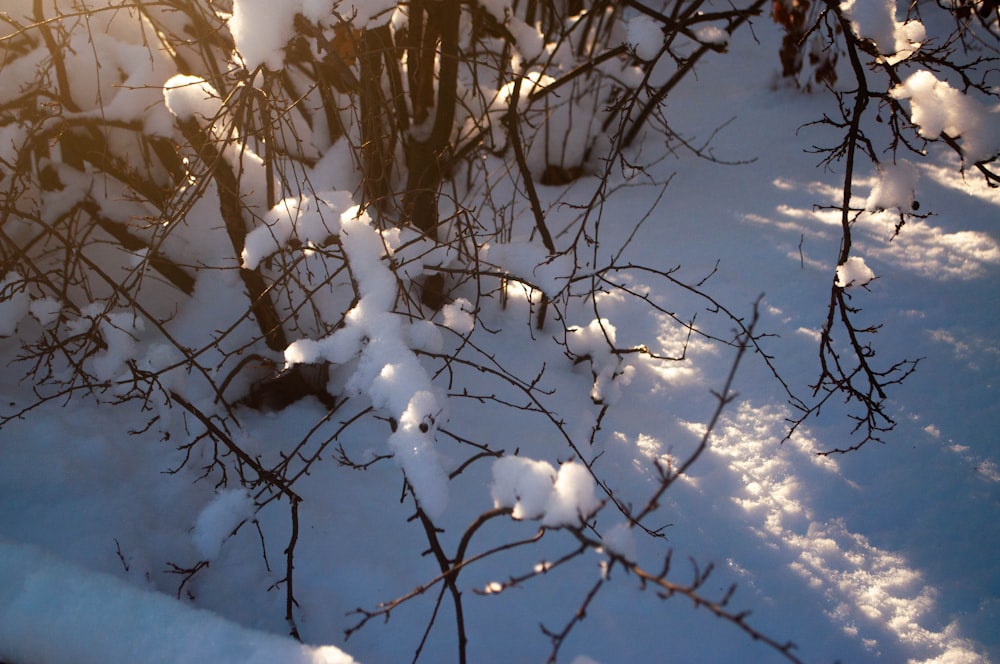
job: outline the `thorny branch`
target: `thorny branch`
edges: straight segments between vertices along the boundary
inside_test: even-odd
[[[854,418],[863,440],[830,452],[855,450],[893,428],[886,390],[914,372],[917,360],[878,365],[870,338],[880,326],[857,323],[861,310],[844,284],[833,283],[819,348],[820,374],[809,403],[793,395],[757,333],[759,300],[748,322],[702,288],[710,276],[689,284],[669,270],[622,261],[645,216],[608,264],[599,263],[600,227],[615,168],[645,178],[626,148],[653,127],[676,149],[717,161],[709,148],[675,134],[663,116],[663,102],[720,43],[699,40],[699,28],[709,24],[730,35],[764,11],[765,0],[705,12],[705,0],[673,0],[660,6],[633,0],[600,0],[568,15],[559,3],[529,2],[512,9],[525,25],[540,25],[547,47],[529,58],[515,57],[518,41],[501,18],[468,3],[415,0],[394,26],[355,26],[349,16],[321,26],[298,14],[283,73],[246,69],[222,13],[205,3],[181,0],[166,7],[136,0],[86,12],[45,13],[45,3],[35,0],[25,21],[0,11],[4,65],[38,52],[46,67],[12,88],[0,106],[0,127],[23,142],[4,146],[0,167],[0,278],[18,274],[0,293],[0,302],[22,292],[59,302],[58,321],[22,349],[38,399],[0,421],[25,416],[43,402],[86,394],[120,404],[131,399],[181,408],[198,423],[191,441],[181,446],[185,464],[199,445],[212,446],[202,478],[217,472],[224,484],[233,466],[241,484],[256,491],[257,510],[285,497],[291,506],[284,579],[286,620],[296,639],[294,556],[300,533],[301,479],[318,470],[324,457],[361,472],[391,454],[375,454],[359,462],[347,435],[359,421],[390,419],[369,403],[336,392],[327,367],[280,372],[280,355],[292,338],[322,337],[342,328],[360,300],[360,286],[336,236],[286,239],[267,213],[280,200],[319,200],[311,169],[338,140],[362,177],[355,196],[387,236],[416,228],[419,236],[385,253],[399,286],[394,312],[408,321],[430,319],[456,294],[470,295],[479,334],[493,334],[478,314],[487,299],[506,305],[507,289],[516,284],[537,295],[544,289],[481,258],[484,245],[508,242],[525,222],[551,259],[568,258],[573,266],[560,293],[544,294],[532,339],[550,334],[574,363],[566,338],[572,308],[584,301],[600,321],[599,293],[612,290],[676,322],[688,337],[678,358],[637,347],[608,347],[619,358],[684,359],[692,337],[735,348],[735,358],[697,448],[679,465],[657,465],[659,484],[637,512],[618,500],[592,460],[587,471],[633,527],[659,538],[663,533],[645,524],[668,490],[702,456],[725,408],[735,399],[732,380],[748,349],[763,359],[798,411],[788,435],[836,397],[861,406]],[[970,91],[993,96],[991,57],[958,64],[949,48],[970,36],[971,4],[963,0],[952,6],[959,32],[938,48],[924,47],[902,63],[890,62],[857,36],[836,0],[824,0],[798,42],[818,36],[841,41],[857,86],[836,96],[840,117],[821,121],[843,132],[843,142],[827,150],[826,162],[845,161],[839,205],[842,238],[837,265],[851,258],[853,227],[862,212],[851,205],[859,160],[879,161],[866,121],[874,105],[890,113],[891,149],[921,150],[910,110],[888,91],[912,65],[949,71]],[[197,74],[219,92],[223,110],[205,123],[176,119],[171,136],[147,134],[142,122],[108,119],[104,103],[83,110],[68,45],[81,18],[132,11],[143,20],[143,46],[162,51],[179,72]],[[578,459],[587,458],[545,390],[546,364],[533,376],[521,377],[468,332],[449,350],[412,349],[447,387],[450,399],[505,408],[523,417],[542,417],[547,431]],[[473,564],[542,540],[547,530],[470,555],[474,537],[510,509],[487,510],[452,543],[419,506],[415,513],[438,569],[435,577],[399,598],[365,611],[346,635],[439,586],[439,593],[414,657],[418,659],[447,594],[453,602],[459,662],[467,660],[468,639],[459,574]],[[304,435],[265,457],[249,454],[234,436],[237,406],[283,407],[304,396],[318,396],[327,410]],[[701,593],[712,569],[696,570],[688,585],[670,581],[670,555],[657,574],[607,550],[606,572],[619,566],[665,599],[684,596],[795,662],[791,644],[769,639],[729,607],[732,589],[714,601]],[[165,344],[176,357],[152,368],[127,360],[123,379],[98,381],[88,362],[109,346],[102,332],[120,309],[146,321],[149,342]],[[244,312],[190,349],[170,324],[212,279],[232,276],[243,286]],[[713,333],[693,316],[687,319],[629,284],[623,275],[652,277],[700,300],[735,327],[732,337]],[[189,226],[208,194],[229,244],[219,261],[188,257]],[[664,39],[654,60],[640,62],[632,45],[621,44],[619,20],[627,7],[660,24]],[[576,205],[578,217],[561,228],[548,215],[544,186],[567,186],[587,174],[597,182],[590,200]],[[603,546],[592,525],[568,529],[576,539],[573,550],[483,594],[527,582]],[[449,480],[505,450],[441,427],[439,433],[472,453],[449,470]],[[596,580],[562,630],[549,630],[552,662],[609,579]],[[208,410],[162,377],[183,369],[206,384],[218,410]],[[270,231],[275,249],[253,270],[240,265],[250,231]],[[575,135],[567,133],[560,153],[553,116],[591,127],[583,149],[573,153]],[[455,383],[462,369],[503,385],[513,397]],[[494,163],[503,165],[516,193],[507,203],[494,188]],[[1000,184],[992,159],[972,164],[992,187]],[[260,166],[264,191],[246,193],[248,166]],[[997,39],[994,2],[975,19]],[[183,577],[178,593],[208,562],[172,569]],[[943,133],[939,140],[964,159],[962,137]],[[75,197],[58,215],[45,211],[43,200]],[[522,95],[522,84],[540,72],[549,80]],[[591,443],[611,406],[601,403],[591,432]],[[247,321],[258,329],[246,340],[236,332]],[[888,88],[872,89],[874,71],[883,73]],[[430,246],[416,257],[401,258],[422,241]],[[423,297],[413,297],[415,273],[422,279]],[[541,177],[531,171],[540,153],[545,158]],[[238,401],[227,396],[232,388],[250,391]],[[155,307],[149,292],[171,300]],[[247,203],[254,193],[268,210]],[[138,342],[138,331],[116,328]],[[334,421],[349,402],[356,409]],[[111,199],[131,205],[118,211]]]

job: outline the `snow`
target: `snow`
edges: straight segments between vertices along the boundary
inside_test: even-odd
[[[43,297],[44,298],[33,299],[29,306],[30,314],[44,327],[48,327],[56,322],[62,309],[61,303],[57,300],[53,298]],[[11,316],[10,320],[17,317]],[[4,318],[1,314],[0,318]]]
[[[45,662],[49,664],[78,664],[143,661],[149,664],[183,662],[190,664],[243,664],[281,662],[292,664],[350,664],[353,659],[334,646],[309,647],[287,638],[247,629],[206,610],[194,609],[162,594],[136,588],[114,576],[87,570],[60,560],[40,549],[0,539],[0,636],[0,660],[15,662]]]
[[[836,283],[845,288],[852,288],[865,286],[875,278],[875,274],[866,264],[864,258],[857,256],[850,256],[844,264],[838,265],[836,273]]]
[[[173,115],[182,120],[193,119],[196,114],[204,120],[210,121],[219,114],[221,107],[221,99],[217,91],[205,80],[196,76],[178,74],[170,78],[164,85],[163,97],[167,108]]]
[[[636,55],[640,60],[651,61],[659,55],[664,43],[664,34],[659,24],[648,16],[640,15],[629,20],[627,26],[627,45],[635,51]]]
[[[878,177],[865,204],[866,209],[870,211],[889,210],[896,208],[903,211],[909,211],[913,209],[919,176],[919,171],[916,165],[907,160],[901,159],[893,164],[881,164],[878,169]]]
[[[615,402],[622,393],[622,388],[627,386],[631,381],[636,368],[627,362],[616,347],[617,329],[608,319],[594,319],[585,328],[573,327],[568,330],[567,345],[570,351],[589,362],[592,368],[594,379],[591,397],[595,403]]]
[[[301,8],[298,2],[273,2],[269,0],[234,0],[232,14],[228,24],[235,43],[236,49],[241,55],[248,70],[252,71],[263,65],[273,71],[280,71],[284,65],[284,56],[283,49],[294,34],[293,22],[295,13]]]
[[[213,500],[201,510],[195,523],[191,539],[203,560],[212,561],[218,556],[224,542],[232,532],[246,520],[252,517],[254,510],[253,500],[244,489],[227,489],[219,492]]]
[[[580,526],[596,513],[601,505],[601,501],[595,496],[595,484],[589,469],[581,463],[574,461],[569,461],[561,464],[541,519],[542,525],[547,527]]]
[[[397,285],[395,275],[382,261],[389,249],[381,234],[372,227],[370,218],[355,206],[343,212],[340,221],[339,237],[359,290],[360,300],[345,316],[346,326],[321,340],[298,339],[285,350],[286,365],[327,362],[343,364],[357,356],[358,365],[344,386],[348,393],[368,395],[376,409],[385,409],[397,423],[397,429],[389,436],[388,445],[415,491],[422,508],[431,516],[440,516],[448,501],[447,479],[434,446],[435,421],[443,416],[445,408],[438,398],[429,376],[411,349],[401,317],[394,312]]]
[[[453,302],[446,304],[442,309],[443,322],[444,326],[452,330],[458,334],[468,334],[474,329],[475,321],[473,305],[466,298],[458,298]]]
[[[98,328],[106,347],[91,360],[91,367],[95,376],[102,381],[114,380],[124,370],[127,362],[137,357],[137,340],[144,327],[143,319],[129,311],[101,313],[96,307],[84,312],[85,320],[91,316],[98,321]]]
[[[245,244],[241,255],[243,267],[254,270],[269,256],[285,247],[293,237],[305,245],[320,245],[327,237],[338,233],[340,215],[354,205],[349,192],[333,191],[316,198],[304,195],[297,198],[286,198],[279,202],[263,216],[263,224],[250,231],[245,238]]]
[[[901,84],[892,89],[891,94],[896,99],[909,100],[912,111],[912,121],[919,127],[921,136],[934,139],[945,132],[952,137],[961,137],[965,157],[971,164],[991,158],[1000,150],[1000,130],[997,110],[988,108],[977,100],[961,93],[945,81],[939,80],[930,70],[920,70],[912,74]]]
[[[481,254],[483,259],[501,270],[521,279],[531,286],[540,290],[551,298],[566,286],[572,266],[572,258],[568,256],[549,256],[546,248],[538,243],[520,242],[499,244],[491,244],[484,246]]]
[[[603,548],[610,552],[623,558],[627,561],[632,562],[638,561],[637,552],[637,545],[633,528],[630,523],[622,522],[614,525],[603,534],[601,539]]]
[[[511,508],[513,519],[538,519],[544,516],[557,474],[551,463],[520,457],[504,457],[494,462],[492,466],[493,482],[491,486],[491,494],[496,508]]]
[[[896,20],[897,9],[895,0],[845,0],[841,5],[841,10],[850,21],[857,36],[873,41],[881,54],[896,57],[889,58],[889,62],[897,62],[904,59],[914,52],[926,38],[926,31],[919,21],[912,20],[901,23]]]
[[[702,43],[723,46],[727,44],[729,39],[728,33],[717,26],[711,25],[695,29],[694,33],[697,39]]]
[[[493,462],[491,493],[496,508],[510,508],[514,519],[540,520],[543,526],[553,528],[568,526],[579,526],[597,512],[601,505],[594,493],[595,485],[589,470],[579,462],[571,461],[561,464],[557,472],[548,462],[519,457],[505,457]]]
[[[659,483],[699,442],[732,359],[732,347],[690,334],[680,321],[695,320],[722,339],[731,339],[733,322],[651,275],[631,275],[630,294],[604,292],[535,328],[540,293],[556,296],[570,286],[581,256],[551,254],[530,238],[531,213],[505,208],[511,241],[476,248],[484,270],[508,276],[502,305],[498,277],[458,290],[439,313],[404,315],[407,296],[395,274],[414,279],[455,263],[449,250],[427,251],[430,244],[408,229],[379,228],[348,194],[358,185],[349,146],[332,145],[307,172],[317,187],[268,209],[263,204],[264,168],[252,152],[225,156],[245,165],[244,194],[259,210],[240,257],[227,253],[225,267],[259,267],[297,241],[316,259],[323,250],[344,251],[354,282],[335,286],[358,298],[341,326],[337,317],[321,335],[297,329],[283,357],[287,365],[328,362],[331,382],[352,398],[333,413],[313,399],[299,401],[278,414],[237,408],[227,431],[263,467],[319,459],[294,485],[302,497],[294,562],[296,605],[303,645],[285,636],[284,550],[290,539],[286,500],[240,487],[236,461],[217,451],[229,474],[225,487],[203,427],[161,395],[113,405],[62,394],[0,425],[0,662],[408,662],[422,643],[422,661],[454,661],[453,608],[434,610],[439,584],[344,640],[344,632],[365,611],[419,588],[442,575],[406,485],[425,512],[447,557],[457,550],[468,525],[493,506],[511,514],[485,523],[472,535],[456,589],[462,594],[472,662],[544,660],[552,644],[539,629],[561,630],[599,580],[608,552],[657,571],[673,551],[672,581],[687,583],[690,567],[716,565],[705,591],[738,586],[729,606],[752,611],[746,621],[780,640],[793,639],[803,661],[886,662],[1000,662],[1000,344],[996,338],[996,302],[1000,301],[1000,194],[932,146],[927,155],[889,156],[865,180],[853,207],[853,256],[838,267],[840,218],[823,206],[835,204],[842,190],[837,164],[816,170],[816,156],[802,149],[828,143],[822,127],[808,125],[832,110],[823,94],[799,95],[768,84],[776,66],[777,37],[767,20],[727,44],[730,52],[699,63],[698,74],[672,90],[666,110],[672,130],[702,139],[732,120],[714,136],[712,153],[732,162],[758,158],[739,167],[702,160],[680,151],[647,168],[650,179],[673,179],[661,199],[657,187],[609,188],[595,254],[616,251],[647,212],[648,218],[623,258],[705,286],[723,304],[746,317],[761,292],[761,341],[793,388],[815,382],[817,348],[832,280],[849,290],[865,324],[883,324],[872,345],[888,361],[901,356],[925,358],[888,404],[899,425],[885,443],[843,457],[816,454],[853,440],[838,417],[840,403],[779,445],[795,413],[757,354],[748,354],[708,449],[643,524],[665,536],[650,539],[594,481],[593,470],[624,506],[640,509]],[[210,410],[216,404],[202,377],[185,367],[185,351],[218,381],[237,359],[259,371],[261,358],[247,356],[245,294],[235,269],[220,269],[218,197],[211,185],[183,221],[194,239],[184,247],[185,264],[197,268],[195,294],[161,319],[148,320],[128,306],[94,306],[77,312],[55,298],[30,295],[18,285],[38,276],[7,271],[0,282],[0,403],[4,417],[37,401],[32,377],[24,380],[17,341],[57,330],[95,340],[85,368],[95,379],[162,371],[160,385]],[[560,653],[559,662],[651,662],[667,647],[677,661],[784,661],[707,612],[639,591],[635,577],[613,568]],[[997,149],[996,113],[929,72],[914,72],[893,93],[912,108],[923,136],[960,135],[967,165]],[[283,68],[285,28],[296,10],[321,21],[327,2],[233,3],[241,15],[232,25],[248,67]],[[857,30],[892,60],[923,42],[922,24],[900,23],[893,3],[846,4]],[[220,115],[221,98],[202,76],[172,77],[161,93],[171,117],[207,122]],[[85,195],[102,191],[89,173],[58,171],[65,190],[46,192],[45,220],[54,222]],[[594,180],[539,189],[548,218],[568,227]],[[124,68],[122,79],[156,84],[157,66],[132,60],[135,40],[100,41],[100,53]],[[115,103],[117,118],[135,118],[139,102],[150,99],[88,79],[80,100],[94,106],[96,93]],[[656,56],[663,33],[643,16],[629,21],[625,40],[640,58]],[[554,562],[580,543],[565,530],[585,524],[602,549],[557,567]],[[15,124],[0,133],[0,158],[9,159],[28,134]],[[388,3],[338,3],[337,12],[380,18]],[[463,348],[483,369],[445,363],[427,355]],[[203,348],[213,330],[238,330],[222,349]],[[897,235],[898,214],[919,201],[928,218],[910,218]],[[170,566],[212,561],[186,582]],[[30,54],[4,67],[3,78],[40,61]],[[659,158],[663,142],[649,137],[636,154]],[[536,72],[524,79],[522,105],[532,86],[552,83]],[[518,25],[534,52],[536,26]],[[495,202],[520,199],[498,183]],[[178,345],[152,340],[164,325]],[[0,102],[10,103],[17,86],[0,86]],[[486,4],[501,22],[508,2]],[[544,533],[532,545],[496,549]],[[491,112],[505,112],[502,89]],[[510,169],[502,160],[488,161],[498,173]],[[527,582],[507,585],[511,578],[534,574]],[[553,233],[561,250],[570,235]]]

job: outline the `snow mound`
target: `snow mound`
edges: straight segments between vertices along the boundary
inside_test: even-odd
[[[140,589],[108,574],[90,571],[58,559],[34,547],[0,540],[0,627],[0,661],[58,664],[173,663],[196,664],[350,664],[355,660],[334,646],[307,646],[289,638],[245,628],[208,611],[194,608],[170,597]]]

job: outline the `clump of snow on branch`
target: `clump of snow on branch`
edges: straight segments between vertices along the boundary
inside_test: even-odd
[[[309,646],[286,637],[245,628],[204,609],[196,609],[169,596],[136,587],[117,577],[84,569],[61,560],[36,548],[0,540],[0,624],[0,660],[14,662],[45,662],[49,664],[93,664],[109,662],[184,662],[188,664],[351,664],[355,660],[335,646]]]
[[[113,380],[126,370],[126,363],[138,357],[138,341],[145,326],[143,319],[131,311],[106,312],[103,305],[97,301],[83,308],[79,317],[67,323],[67,331],[71,334],[86,335],[95,325],[104,343],[104,349],[87,359],[87,368],[98,380],[104,382]]]
[[[265,209],[268,200],[267,191],[281,191],[281,182],[273,176],[268,183],[267,170],[264,161],[245,141],[233,141],[226,128],[232,120],[226,117],[221,96],[210,83],[196,76],[176,75],[164,84],[163,97],[166,108],[181,122],[193,121],[206,128],[222,146],[221,153],[235,172],[239,173],[241,200],[250,208]]]
[[[465,298],[457,298],[454,302],[446,304],[442,308],[443,322],[444,326],[459,334],[467,334],[471,332],[475,325],[475,319],[473,305]]]
[[[262,65],[273,71],[282,70],[284,61],[284,47],[294,35],[294,15],[300,9],[295,2],[273,2],[269,0],[234,0],[232,14],[228,23],[238,52],[242,57],[247,68],[252,71]]]
[[[622,355],[615,351],[617,331],[614,325],[607,319],[595,319],[586,327],[573,327],[568,330],[567,347],[575,355],[583,360],[589,360],[595,380],[591,392],[591,398],[596,403],[613,403],[621,396],[621,388],[630,384],[635,372],[635,366],[626,362]]]
[[[389,447],[412,487],[420,505],[431,517],[440,516],[448,502],[447,478],[434,446],[434,427],[444,416],[445,406],[433,386],[430,377],[410,347],[411,326],[404,324],[404,319],[393,311],[397,292],[396,276],[384,262],[390,251],[381,233],[372,227],[370,218],[355,206],[341,214],[339,237],[360,297],[358,303],[345,315],[345,326],[321,340],[304,339],[293,342],[285,351],[286,364],[330,362],[336,364],[345,364],[356,358],[357,367],[344,386],[345,392],[368,396],[375,408],[386,409],[397,424],[388,441]]]
[[[548,297],[555,297],[567,284],[573,273],[573,258],[568,255],[550,257],[546,248],[539,243],[525,242],[513,242],[500,244],[488,244],[483,246],[480,256],[482,262],[496,266],[502,271],[515,277],[540,290]]]
[[[542,519],[542,525],[552,528],[567,526],[573,527],[581,525],[584,521],[597,512],[601,504],[594,494],[595,482],[590,472],[583,464],[573,461],[569,461],[561,465]]]
[[[850,21],[855,34],[862,38],[871,40],[883,56],[894,56],[887,59],[890,62],[898,62],[908,57],[917,50],[926,38],[926,31],[922,23],[918,21],[897,22],[896,17],[896,0],[847,0],[841,3],[841,10]]]
[[[1000,114],[996,108],[988,109],[982,103],[939,79],[931,71],[921,70],[912,74],[901,84],[894,87],[890,92],[895,99],[909,100],[912,110],[911,119],[919,128],[920,135],[932,140],[945,133],[953,137],[961,137],[964,156],[969,162],[975,163],[990,159],[1000,151]]]
[[[511,508],[513,519],[541,519],[542,525],[550,528],[577,527],[599,510],[602,504],[594,494],[595,483],[588,469],[580,463],[571,461],[561,464],[558,472],[547,462],[518,457],[504,457],[494,462],[492,469],[493,480],[491,491],[495,508]]]
[[[721,28],[713,25],[709,25],[695,30],[694,35],[701,43],[719,46],[724,46],[728,44],[729,40],[729,34]]]
[[[282,200],[264,216],[264,223],[247,234],[241,256],[245,269],[256,269],[263,260],[285,246],[293,237],[306,246],[320,244],[329,236],[338,233],[340,215],[354,203],[349,192],[328,192],[319,198],[303,195]]]
[[[865,204],[866,209],[870,211],[877,211],[896,208],[906,211],[912,209],[914,202],[917,183],[919,179],[919,173],[916,166],[912,162],[901,160],[893,164],[879,164],[878,169],[878,177]]]
[[[640,15],[628,21],[626,28],[627,32],[626,42],[640,60],[651,61],[659,55],[664,43],[664,34],[661,25],[648,16]]]
[[[296,14],[300,14],[308,20],[323,26],[330,26],[337,20],[334,10],[341,16],[350,17],[353,25],[361,27],[373,20],[388,21],[396,4],[381,0],[293,0],[278,2],[270,0],[234,0],[232,14],[228,22],[236,48],[247,69],[252,71],[263,65],[272,71],[279,71],[284,68],[285,47],[295,34],[294,22]]]
[[[163,92],[164,99],[167,109],[180,120],[196,119],[195,116],[199,116],[204,120],[210,120],[219,114],[222,106],[222,101],[219,94],[212,85],[200,77],[180,74],[170,78],[164,85]]]
[[[836,284],[843,288],[861,287],[866,285],[875,278],[875,274],[867,265],[862,257],[852,256],[845,263],[838,266],[836,272]]]
[[[63,308],[62,304],[56,299],[49,297],[43,297],[36,299],[32,299],[29,308],[31,315],[44,327],[49,327],[58,321],[59,316]],[[3,320],[3,314],[0,312],[0,320]]]
[[[253,516],[255,505],[249,494],[243,489],[221,490],[198,515],[192,534],[192,540],[202,560],[213,560],[218,556],[224,542],[241,523]]]
[[[546,505],[551,494],[557,473],[551,464],[522,457],[506,457],[496,460],[492,467],[493,482],[491,491],[495,507],[500,508],[513,508],[512,517],[516,519],[537,519],[544,515]]]

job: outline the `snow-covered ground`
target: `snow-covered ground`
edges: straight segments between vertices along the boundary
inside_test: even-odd
[[[247,495],[200,479],[202,457],[177,472],[192,424],[177,413],[167,430],[130,406],[94,406],[85,399],[49,402],[0,429],[0,659],[13,664],[102,661],[342,661],[391,662],[411,660],[430,618],[438,586],[344,638],[366,611],[408,593],[439,574],[409,500],[402,501],[400,466],[419,482],[415,488],[452,551],[467,524],[494,505],[519,506],[526,520],[495,519],[476,532],[471,553],[535,535],[538,526],[572,522],[575,509],[595,507],[602,494],[576,475],[569,450],[543,419],[450,398],[447,429],[540,462],[515,469],[477,462],[448,483],[434,472],[454,469],[468,454],[445,436],[423,453],[419,416],[390,433],[384,421],[361,421],[340,442],[357,462],[395,451],[396,461],[378,461],[362,472],[337,465],[330,454],[295,485],[301,502],[295,566],[298,629],[308,648],[286,637],[282,550],[288,541],[289,513],[276,502],[229,536],[254,509]],[[916,373],[890,394],[896,431],[850,455],[819,456],[816,452],[845,446],[849,429],[835,403],[781,445],[791,412],[782,389],[757,355],[745,357],[734,386],[739,398],[725,410],[707,453],[665,497],[656,513],[667,539],[608,539],[609,545],[655,569],[672,548],[674,581],[689,582],[694,566],[716,565],[704,594],[719,597],[736,582],[731,607],[753,611],[747,622],[811,662],[1000,662],[1000,476],[997,313],[1000,309],[1000,195],[970,173],[965,180],[949,154],[934,152],[917,166],[917,196],[930,218],[910,220],[894,240],[895,218],[865,215],[855,227],[855,252],[878,279],[852,292],[866,322],[883,323],[874,343],[881,359],[923,358]],[[668,188],[623,188],[605,204],[601,243],[619,247],[638,219],[652,210],[624,258],[696,282],[719,267],[704,288],[731,311],[748,316],[761,293],[759,330],[775,334],[763,342],[788,384],[802,393],[818,374],[817,343],[840,243],[839,219],[815,207],[837,202],[840,174],[820,169],[804,149],[824,141],[822,127],[799,127],[822,116],[832,99],[771,86],[777,64],[773,38],[756,43],[746,31],[668,98],[665,113],[675,132],[703,139],[722,126],[711,145],[719,164],[680,151],[651,167]],[[547,363],[540,385],[553,393],[550,403],[620,501],[642,505],[656,485],[654,461],[682,457],[696,445],[733,359],[733,350],[693,338],[683,362],[637,361],[606,390],[619,389],[595,436],[589,367]],[[564,531],[549,530],[538,544],[513,549],[468,566],[459,577],[472,662],[527,662],[545,659],[551,643],[538,624],[559,632],[602,576],[601,556],[592,552],[546,574],[506,589],[505,582],[574,550],[578,543]],[[616,568],[560,651],[560,662],[781,661],[780,655],[680,596],[664,601]],[[526,303],[513,298],[505,310],[483,311],[479,324],[500,332],[476,338],[510,370],[533,378],[559,349],[529,326]],[[278,413],[241,412],[240,446],[266,459],[306,436],[325,411],[309,399]],[[599,302],[622,348],[643,344],[668,354],[682,347],[684,331],[641,303],[610,295]],[[663,281],[636,279],[632,288],[681,316],[724,330],[730,323]],[[440,406],[425,367],[402,360],[410,393],[385,388],[384,407],[404,414]],[[446,601],[420,654],[425,661],[453,661],[454,619]],[[360,324],[379,342],[366,352],[381,358],[403,331],[372,301]],[[0,373],[0,405],[15,409],[33,401],[16,368]],[[455,368],[469,392],[495,390],[497,384]],[[614,533],[615,513],[606,505],[595,522],[601,533]],[[448,311],[452,330],[467,325],[459,306]],[[188,580],[170,570],[210,562]],[[346,251],[367,251],[360,227]],[[434,455],[435,463],[406,461],[410,451]],[[665,146],[649,138],[640,152],[647,157]],[[361,406],[335,416],[329,435]],[[770,38],[774,29],[762,20],[755,30]],[[304,352],[336,354],[335,343]],[[15,349],[3,346],[5,367]]]

